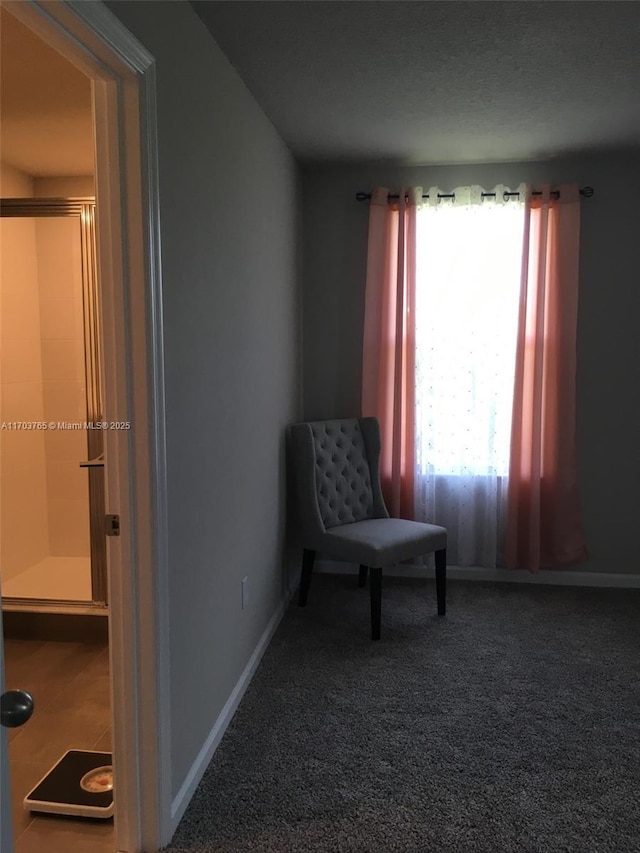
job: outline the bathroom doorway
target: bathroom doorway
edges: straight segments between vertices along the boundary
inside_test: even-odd
[[[154,850],[167,843],[172,832],[169,714],[168,645],[168,583],[165,421],[155,70],[154,58],[104,5],[32,0],[0,0],[0,7],[68,61],[90,81],[95,135],[96,201],[102,318],[105,416],[108,421],[131,425],[104,434],[106,510],[118,535],[107,538],[111,716],[116,787],[115,818],[115,847],[127,853]],[[8,784],[0,788],[1,846],[9,852],[20,827],[11,828]],[[5,783],[9,769],[8,739],[15,744],[22,736],[0,727],[0,775]],[[87,198],[94,194],[93,187],[70,190],[50,187],[41,198]],[[28,77],[35,67],[30,50],[21,52],[21,73]],[[73,134],[63,146],[74,169],[78,163]],[[42,140],[39,132],[27,133],[24,154]],[[29,850],[57,846],[57,840],[41,837]],[[94,624],[107,621],[102,615],[76,615]],[[31,615],[53,620],[59,614],[39,613]],[[54,87],[57,93],[68,92],[67,84]],[[25,117],[20,108],[14,120],[21,122]],[[3,114],[2,133],[10,126]],[[64,849],[70,849],[65,832]],[[66,692],[69,705],[74,693]],[[113,850],[113,839],[104,845]],[[86,720],[95,722],[93,711]],[[82,174],[66,170],[63,175]]]
[[[108,600],[104,522],[104,432],[98,276],[96,260],[95,198],[72,199],[22,198],[0,199],[2,254],[0,281],[3,353],[2,371],[0,464],[4,497],[0,519],[0,568],[4,611],[75,613],[105,610]]]
[[[69,753],[99,757],[99,764],[112,767],[111,666],[108,637],[108,596],[105,526],[104,411],[101,299],[97,255],[93,103],[91,80],[2,8],[0,12],[2,67],[2,155],[0,173],[0,558],[6,691],[26,690],[35,701],[32,716],[22,725],[7,731],[14,852],[64,845],[72,853],[96,850],[112,853],[116,845],[111,814],[94,822],[78,819],[78,796],[56,781],[48,794],[25,808],[25,800]]]

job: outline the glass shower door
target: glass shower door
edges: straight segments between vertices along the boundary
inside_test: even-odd
[[[106,601],[104,536],[93,516],[100,511],[100,528],[104,512],[103,468],[81,468],[81,463],[102,454],[102,432],[90,428],[92,420],[100,420],[99,353],[93,204],[22,199],[2,202],[1,230],[2,260],[0,287],[1,312],[0,439],[0,565],[5,603],[19,600],[25,604],[89,604]]]

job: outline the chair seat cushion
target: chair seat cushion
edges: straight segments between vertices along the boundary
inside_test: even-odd
[[[389,566],[402,561],[438,550],[445,549],[447,544],[447,532],[445,528],[430,524],[395,518],[379,518],[360,521],[327,530],[317,544],[317,548],[328,556],[359,563],[374,568]]]

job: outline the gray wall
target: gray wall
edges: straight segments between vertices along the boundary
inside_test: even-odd
[[[109,2],[109,7],[157,59],[162,257],[165,323],[169,517],[172,787],[176,794],[284,593],[287,582],[285,522],[284,427],[300,415],[298,264],[298,176],[293,158],[190,6],[184,2]],[[241,610],[241,579],[249,575],[250,605]]]
[[[601,572],[640,572],[640,548],[637,530],[640,513],[640,372],[640,203],[640,151],[541,162],[467,166],[399,167],[382,164],[307,166],[303,178],[304,259],[303,310],[304,418],[309,419],[355,415],[360,411],[361,360],[368,206],[355,200],[355,193],[379,185],[397,189],[404,185],[438,186],[447,191],[464,184],[479,184],[488,189],[498,183],[577,182],[595,187],[595,195],[582,203],[581,269],[578,338],[577,421],[580,487],[590,559],[578,568]]]

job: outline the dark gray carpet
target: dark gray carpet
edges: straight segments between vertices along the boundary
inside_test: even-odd
[[[383,579],[382,641],[369,640],[368,590],[357,590],[355,577],[313,577],[308,608],[290,607],[170,846],[171,853],[397,853],[630,853],[640,850],[640,715],[639,640],[640,591],[588,589],[450,581],[447,617],[435,616],[435,592],[432,582]]]

